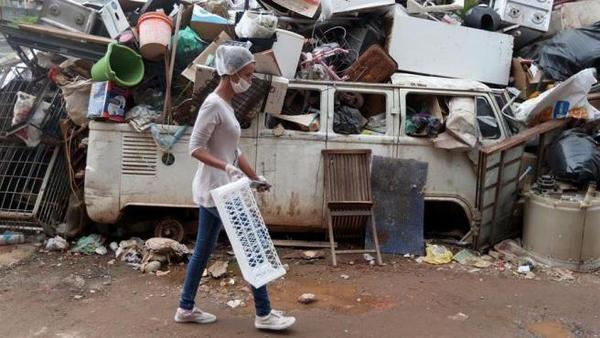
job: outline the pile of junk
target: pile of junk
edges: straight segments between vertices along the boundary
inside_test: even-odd
[[[594,1],[536,0],[106,0],[23,0],[0,3],[1,31],[12,50],[0,58],[0,228],[76,235],[87,221],[87,208],[121,203],[99,186],[119,181],[117,189],[129,189],[131,194],[144,195],[144,188],[134,187],[134,180],[155,175],[158,165],[170,166],[179,154],[171,151],[176,143],[186,142],[204,98],[216,87],[215,54],[218,45],[243,46],[254,54],[257,68],[250,90],[235,97],[233,105],[241,127],[248,130],[257,115],[264,113],[273,133],[319,130],[319,106],[309,92],[292,90],[297,83],[339,85],[357,83],[375,88],[394,85],[398,77],[415,88],[423,77],[445,80],[451,92],[453,81],[468,80],[494,90],[503,101],[502,113],[515,136],[546,123],[560,121],[560,127],[537,155],[517,159],[530,164],[518,180],[523,211],[523,246],[544,259],[577,268],[581,266],[600,267],[600,198],[595,191],[600,179],[600,87],[597,83],[600,53],[600,2]],[[333,130],[342,135],[386,135],[386,129],[377,128],[381,117],[373,113],[382,103],[370,95],[331,96]],[[408,135],[434,139],[454,123],[460,127],[461,121],[434,113],[429,104],[415,103],[401,125]],[[128,176],[127,180],[107,174],[89,181],[87,175],[114,158],[109,154],[89,158],[88,149],[96,142],[108,141],[123,144],[116,165]],[[155,232],[180,241],[187,230],[167,220]],[[494,194],[497,201],[507,192],[499,186],[484,186],[478,193],[478,202]],[[105,130],[116,124],[128,134],[91,134],[92,129]],[[108,223],[119,213],[93,216],[94,221]],[[389,104],[390,108],[411,105],[409,96]],[[493,218],[504,206],[493,207]],[[494,172],[502,178],[502,166]],[[91,203],[88,194],[98,197]]]

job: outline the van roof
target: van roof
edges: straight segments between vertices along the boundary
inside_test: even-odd
[[[380,88],[384,87],[391,88],[397,87],[410,88],[417,88],[443,90],[465,91],[492,92],[491,88],[481,82],[465,79],[456,79],[435,77],[401,73],[394,73],[391,78],[391,83],[368,83],[360,82],[338,81],[340,82],[332,81],[310,80],[298,79],[290,80],[291,83],[303,84],[326,85],[336,85],[345,86],[354,84],[363,87],[373,87]]]

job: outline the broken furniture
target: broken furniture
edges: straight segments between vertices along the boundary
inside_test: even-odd
[[[382,261],[373,210],[373,203],[371,189],[371,150],[329,150],[322,150],[324,161],[324,180],[325,196],[328,230],[332,256],[332,265],[337,266],[336,254],[376,253],[377,263],[381,265]],[[335,232],[350,233],[363,233],[368,226],[371,228],[375,249],[341,250],[335,250]]]
[[[476,208],[480,214],[476,226],[472,227],[471,234],[474,239],[474,248],[480,251],[489,248],[505,239],[518,235],[522,229],[514,222],[509,222],[513,216],[513,209],[517,199],[518,184],[521,173],[520,165],[523,157],[525,145],[532,139],[539,137],[539,144],[535,172],[540,172],[541,163],[546,147],[550,142],[552,134],[561,131],[566,124],[566,120],[552,120],[538,125],[497,143],[481,148],[479,152],[478,169],[478,181],[476,193]],[[505,224],[512,224],[510,227]]]

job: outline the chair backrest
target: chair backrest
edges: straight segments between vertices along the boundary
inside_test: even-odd
[[[326,197],[326,202],[370,202],[372,198],[371,195],[370,171],[371,159],[371,149],[350,149],[348,150],[323,150],[322,152],[324,159],[324,179]]]

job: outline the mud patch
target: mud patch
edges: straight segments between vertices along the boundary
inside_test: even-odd
[[[375,296],[365,291],[360,291],[356,286],[351,283],[341,282],[336,281],[332,282],[320,280],[302,278],[302,279],[295,278],[276,282],[269,289],[270,294],[272,299],[275,304],[279,304],[288,309],[298,309],[317,308],[347,314],[360,314],[375,310],[380,311],[388,310],[398,305],[389,298]],[[317,301],[308,305],[299,304],[297,300],[299,296],[305,293],[311,293],[316,295]]]
[[[13,265],[17,264],[23,260],[28,258],[33,255],[36,249],[35,246],[28,244],[22,245],[16,245],[0,246],[0,268],[9,267]]]
[[[527,328],[530,332],[540,337],[547,338],[567,338],[576,337],[564,325],[559,322],[541,322],[528,325]]]

